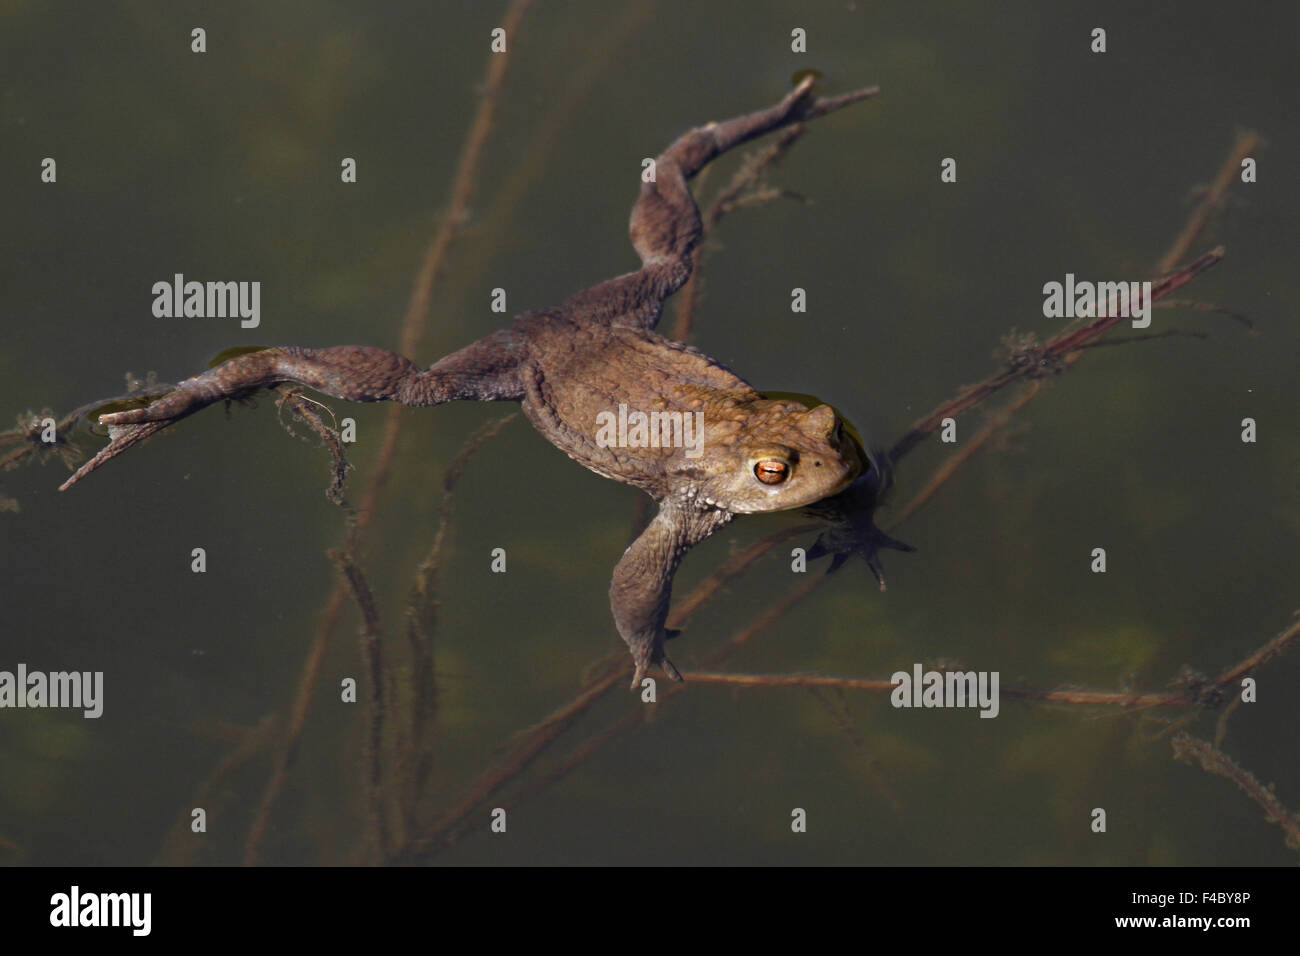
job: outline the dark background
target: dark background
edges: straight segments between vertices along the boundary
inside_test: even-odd
[[[818,122],[769,180],[812,198],[737,211],[711,245],[695,344],[762,388],[818,394],[882,443],[995,364],[991,354],[1008,330],[1056,332],[1041,310],[1045,281],[1148,278],[1244,126],[1264,134],[1257,184],[1234,187],[1226,212],[1193,251],[1226,243],[1227,259],[1181,294],[1251,316],[1258,334],[1211,312],[1157,311],[1152,329],[1209,333],[1096,350],[1019,415],[1015,429],[897,532],[920,551],[886,555],[891,590],[881,596],[861,563],[851,565],[726,666],[739,671],[876,677],[942,657],[1035,686],[1162,689],[1184,663],[1215,675],[1286,626],[1296,606],[1299,446],[1295,416],[1297,222],[1295,4],[1014,4],[536,3],[518,32],[470,216],[436,292],[420,360],[428,362],[499,327],[489,291],[505,286],[512,312],[541,307],[636,264],[624,233],[641,161],[688,127],[774,103],[798,69],[817,68],[828,93],[879,83],[882,96]],[[177,381],[234,344],[396,344],[411,285],[446,200],[502,4],[0,3],[0,415],[70,407],[122,391],[125,371]],[[325,499],[326,454],[284,434],[269,396],[256,407],[202,413],[61,495],[62,464],[0,474],[0,492],[22,507],[0,515],[0,668],[105,670],[105,716],[96,722],[59,711],[0,711],[0,863],[143,863],[156,860],[205,781],[253,726],[288,709],[333,572],[325,552],[342,538],[343,514]],[[895,711],[882,694],[844,697],[853,732],[807,691],[695,686],[511,813],[508,839],[474,834],[438,859],[454,863],[633,862],[1283,865],[1296,862],[1277,829],[1229,783],[1177,762],[1149,722],[1004,702],[996,721],[965,711]],[[430,806],[448,806],[511,736],[572,697],[588,662],[620,646],[606,604],[609,574],[626,544],[638,493],[575,467],[518,419],[475,457],[461,482],[443,582],[437,662],[442,716]],[[348,862],[361,832],[361,708],[337,704],[338,680],[362,675],[351,608],[326,659],[309,729],[262,854],[271,863]],[[388,634],[398,636],[413,569],[431,544],[444,468],[474,429],[506,409],[469,404],[413,412],[363,560]],[[1297,807],[1298,657],[1260,671],[1260,701],[1234,715],[1223,748]],[[688,668],[792,587],[788,559],[776,556],[735,582],[692,621],[673,658]],[[262,327],[243,331],[234,319],[154,319],[150,286],[175,274],[262,283]],[[207,799],[210,832],[172,860],[237,863],[269,769],[263,754],[222,779]],[[795,518],[740,519],[690,554],[677,581],[680,596],[738,548]],[[351,496],[359,497],[387,409],[332,403],[359,423]],[[621,691],[600,702],[556,753],[643,705]],[[946,455],[936,443],[905,460],[894,505],[905,503]],[[341,157],[358,158],[359,183],[339,183]],[[791,287],[808,289],[809,313],[790,315]],[[790,834],[790,808],[808,809],[809,833]],[[1092,27],[1107,28],[1109,53],[1088,52]],[[38,181],[43,157],[58,159],[58,185]],[[1091,808],[1108,809],[1109,833],[1089,832]],[[508,550],[509,574],[488,573],[494,547]],[[939,162],[957,157],[959,182],[940,184]],[[1105,546],[1110,572],[1089,573],[1089,553]],[[207,28],[208,53],[189,52],[192,27]],[[1244,416],[1259,421],[1258,444],[1239,441]],[[189,572],[194,546],[208,549],[207,574]],[[789,51],[794,26],[808,30],[809,53]],[[1211,738],[1212,715],[1190,729]]]

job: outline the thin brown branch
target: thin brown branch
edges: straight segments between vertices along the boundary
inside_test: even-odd
[[[244,865],[257,865],[272,810],[288,779],[288,771],[294,762],[311,709],[315,686],[328,646],[328,638],[339,618],[348,598],[347,588],[336,587],[331,594],[307,657],[304,662],[284,739],[277,749],[271,772],[253,822],[245,848]]]
[[[1043,384],[1036,381],[1031,383],[1018,397],[996,413],[970,440],[966,442],[935,471],[927,482],[915,495],[883,528],[888,531],[898,527],[925,505],[954,477],[958,470],[986,446],[995,435],[1010,423],[1016,414],[1038,395]]]
[[[386,713],[386,686],[389,678],[385,668],[381,625],[372,592],[362,571],[353,563],[351,552],[340,550],[333,553],[341,576],[347,581],[352,598],[362,613],[361,648],[369,688],[366,737],[364,752],[368,841],[374,862],[384,863],[389,851],[389,831],[383,798],[383,738]]]
[[[829,574],[807,575],[805,580],[783,597],[778,599],[744,628],[733,635],[721,648],[704,657],[704,662],[709,665],[714,665],[728,658],[737,651],[749,644],[755,637],[786,614],[791,609],[831,579]],[[678,684],[673,689],[685,688],[686,684]]]
[[[1128,710],[1159,708],[1217,707],[1223,703],[1227,689],[1281,655],[1300,638],[1300,618],[1239,662],[1228,668],[1214,681],[1187,681],[1184,688],[1174,693],[1115,691],[1093,691],[1069,688],[1046,690],[1023,687],[1002,687],[999,694],[1012,698],[1054,704],[1119,707]],[[797,686],[806,687],[828,687],[853,690],[890,691],[896,686],[891,681],[818,675],[753,675],[689,671],[683,673],[688,683],[699,684],[717,683],[759,687]],[[783,601],[782,613],[790,606]]]
[[[434,639],[437,624],[438,578],[442,563],[442,555],[454,510],[454,491],[470,458],[487,442],[500,433],[519,413],[512,413],[485,424],[467,441],[448,467],[443,482],[444,494],[439,506],[438,521],[432,545],[416,571],[406,610],[406,636],[411,655],[410,679],[408,685],[409,713],[398,761],[405,832],[409,833],[414,825],[417,805],[432,767],[431,737],[437,714],[438,693],[434,663]]]
[[[941,426],[943,419],[960,415],[1016,380],[1038,378],[1053,370],[1058,363],[1073,365],[1081,356],[1083,347],[1126,318],[1121,315],[1098,317],[1079,328],[1064,330],[1040,348],[1025,351],[983,382],[965,389],[924,418],[918,421],[894,444],[889,453],[890,460],[895,463]],[[1203,255],[1180,271],[1152,283],[1149,303],[1134,304],[1131,311],[1138,312],[1142,306],[1159,301],[1193,280],[1222,259],[1224,251],[1218,248]]]
[[[840,688],[809,687],[809,694],[825,708],[838,728],[861,758],[865,769],[877,790],[895,812],[900,814],[904,808],[896,792],[885,777],[880,759],[871,751],[859,731],[846,705]]]
[[[1087,349],[1105,348],[1170,338],[1192,338],[1200,340],[1209,339],[1208,333],[1178,329],[1173,329],[1160,332],[1146,333],[1124,336],[1116,336],[1093,342],[1080,348]]]
[[[1183,310],[1209,312],[1215,313],[1226,317],[1245,327],[1252,335],[1257,334],[1254,321],[1249,317],[1214,303],[1185,299],[1166,299],[1156,304],[1156,308],[1168,310]]]
[[[1091,691],[1079,689],[1062,689],[1046,690],[1023,687],[1000,687],[999,696],[1047,704],[1114,707],[1126,710],[1140,710],[1169,707],[1185,708],[1198,705],[1196,697],[1174,693],[1136,693],[1124,691]],[[722,684],[743,687],[787,687],[828,688],[886,693],[894,691],[896,684],[888,680],[838,677],[822,675],[776,674],[745,674],[691,671],[683,674],[688,682],[701,685]]]
[[[1226,670],[1212,682],[1217,690],[1226,690],[1230,686],[1238,685],[1241,679],[1284,653],[1300,636],[1300,620],[1297,621],[1274,637],[1257,651],[1242,661]]]
[[[1242,161],[1262,145],[1262,138],[1254,132],[1238,133],[1238,139],[1219,171],[1212,185],[1188,219],[1183,229],[1157,265],[1156,271],[1161,274],[1171,273],[1185,259],[1193,245],[1199,238],[1212,217],[1221,206],[1227,191],[1240,174]]]
[[[495,118],[497,102],[509,64],[509,52],[489,53],[487,74],[481,88],[478,109],[465,140],[452,186],[450,201],[417,275],[403,324],[399,351],[409,357],[417,351],[427,320],[433,289],[445,266],[451,244],[467,220],[479,164]],[[507,51],[516,45],[518,29],[532,0],[513,0],[501,23],[507,38]]]
[[[528,161],[511,163],[503,179],[493,184],[490,197],[482,197],[490,204],[481,218],[476,215],[476,235],[489,245],[515,230],[514,217],[519,204],[531,194],[539,181],[549,181],[564,174],[552,168],[557,146],[571,136],[575,118],[584,120],[590,116],[589,98],[618,63],[629,43],[633,42],[658,12],[656,3],[651,0],[637,0],[617,5],[619,16],[603,33],[585,33],[572,39],[585,41],[581,49],[571,47],[572,55],[554,78],[563,87],[548,91],[541,106],[545,108],[534,128],[531,140],[519,149],[519,155],[528,157]],[[473,286],[492,261],[490,256],[480,255],[457,265],[457,284]]]
[[[263,718],[257,726],[240,734],[233,748],[191,798],[190,808],[204,808],[210,819],[214,811],[214,800],[218,799],[217,785],[242,765],[273,747],[279,735],[278,719],[273,713]],[[173,827],[155,862],[159,866],[180,866],[189,864],[201,841],[191,831],[191,818],[187,812]]]
[[[727,582],[743,573],[778,544],[819,530],[822,526],[813,524],[803,524],[795,526],[777,529],[732,556],[710,576],[700,583],[687,595],[675,603],[666,624],[671,629],[681,629],[697,611],[720,592]]]
[[[1208,742],[1182,732],[1173,738],[1172,745],[1176,759],[1192,765],[1198,765],[1206,772],[1223,777],[1233,782],[1252,800],[1264,810],[1266,821],[1277,824],[1283,830],[1286,847],[1300,853],[1300,818],[1289,811],[1270,787],[1264,785],[1253,774],[1241,767],[1223,752]]]
[[[466,824],[469,816],[477,810],[503,786],[532,764],[543,752],[598,700],[613,688],[626,680],[624,669],[619,668],[588,685],[572,700],[551,715],[533,731],[526,733],[505,762],[483,773],[463,793],[459,801],[443,815],[441,819],[424,834],[409,841],[397,857],[397,862],[411,863],[419,861],[454,841]]]

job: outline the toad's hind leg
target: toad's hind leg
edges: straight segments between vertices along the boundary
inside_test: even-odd
[[[641,270],[604,282],[569,299],[562,305],[584,319],[640,328],[652,328],[658,323],[663,301],[685,283],[693,269],[691,253],[702,237],[702,220],[688,184],[708,163],[729,150],[756,137],[794,123],[814,119],[876,94],[875,88],[857,90],[834,98],[814,98],[811,93],[813,81],[809,76],[776,105],[746,115],[692,129],[677,140],[654,160],[654,182],[643,182],[629,222],[630,239],[642,262]]]
[[[351,346],[316,349],[293,347],[271,348],[239,356],[178,384],[175,389],[147,407],[102,415],[99,421],[110,428],[111,443],[74,473],[59,489],[64,490],[153,433],[215,402],[240,397],[263,387],[284,383],[301,384],[336,398],[359,402],[393,401],[410,406],[429,406],[456,400],[520,400],[524,395],[518,372],[526,350],[520,333],[510,328],[495,333],[443,359],[426,369],[387,349]]]

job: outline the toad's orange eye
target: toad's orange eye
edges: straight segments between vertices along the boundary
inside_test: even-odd
[[[789,467],[785,462],[774,459],[765,459],[757,463],[754,467],[754,473],[760,482],[771,485],[778,484],[787,479],[789,472]]]

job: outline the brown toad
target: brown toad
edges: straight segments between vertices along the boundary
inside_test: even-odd
[[[834,568],[855,550],[879,573],[874,550],[888,541],[871,527],[870,516],[881,481],[829,406],[765,399],[746,382],[699,351],[653,333],[664,300],[688,279],[701,230],[700,216],[687,184],[711,159],[748,140],[784,126],[824,115],[875,93],[865,89],[829,99],[814,98],[808,78],[774,107],[688,131],[655,160],[653,181],[644,182],[630,218],[630,235],[643,267],[579,293],[554,308],[523,314],[514,323],[424,368],[389,350],[357,346],[312,349],[288,346],[245,354],[189,379],[148,407],[102,415],[112,442],[65,483],[64,489],[154,432],[210,404],[282,382],[299,383],[343,400],[425,406],[457,400],[517,401],[542,436],[589,470],[644,490],[659,503],[659,513],[623,556],[612,575],[611,602],[615,622],[635,661],[635,688],[653,663],[681,679],[663,652],[672,579],[684,553],[738,514],[793,509],[820,503],[819,512],[837,520],[839,527],[821,538],[809,556],[835,552]]]

